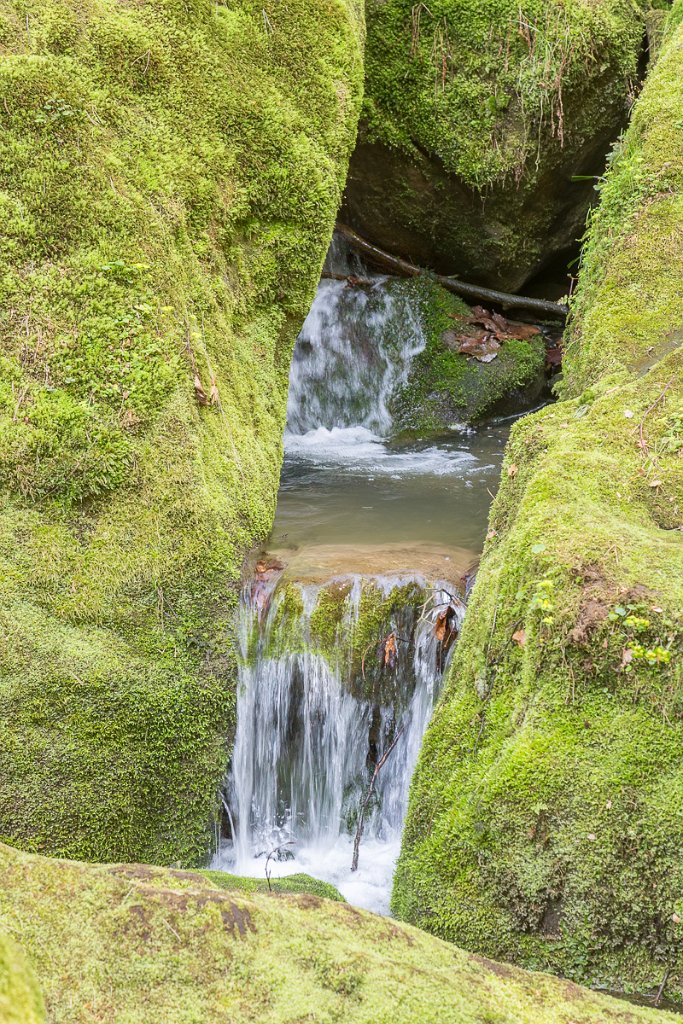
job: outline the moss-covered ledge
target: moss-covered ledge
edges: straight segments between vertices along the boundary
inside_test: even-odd
[[[602,205],[593,220],[572,322],[561,402],[521,421],[513,430],[499,494],[492,510],[489,538],[446,690],[428,733],[415,777],[393,898],[397,915],[472,950],[610,989],[654,995],[662,983],[667,997],[683,999],[683,620],[683,400],[683,300],[683,2],[677,0],[665,43],[602,191]]]
[[[278,481],[290,354],[319,277],[355,136],[362,81],[362,18],[356,0],[294,0],[283,5],[205,0],[157,0],[131,5],[112,0],[0,0],[0,770],[0,834],[34,850],[84,858],[194,862],[202,857],[210,840],[213,805],[233,721],[234,683],[231,623],[243,551],[270,528]]]
[[[21,938],[42,986],[51,1024],[150,1024],[212,1024],[223,1019],[235,1024],[286,1024],[295,1020],[321,1024],[336,1021],[354,1024],[533,1024],[673,1024],[678,1018],[618,1002],[546,975],[534,974],[469,955],[418,930],[312,894],[284,895],[232,890],[197,872],[178,872],[138,865],[88,865],[28,855],[0,846],[0,927]],[[17,1024],[30,1024],[31,1018],[17,1017]]]

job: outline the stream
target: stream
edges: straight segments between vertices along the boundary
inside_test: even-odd
[[[393,438],[389,399],[425,343],[418,311],[379,275],[371,289],[350,288],[344,281],[323,280],[296,346],[291,369],[284,461],[275,524],[256,576],[245,585],[240,606],[241,657],[235,746],[225,793],[227,832],[212,867],[258,878],[304,872],[333,883],[351,904],[388,914],[391,886],[407,805],[410,780],[452,649],[438,638],[438,618],[448,609],[456,633],[464,615],[464,579],[482,549],[490,503],[497,487],[509,423],[499,423],[474,431],[456,423],[443,438],[405,441]],[[376,766],[386,754],[367,805],[357,872],[350,870],[360,811]],[[358,270],[334,245],[327,266],[339,274]]]

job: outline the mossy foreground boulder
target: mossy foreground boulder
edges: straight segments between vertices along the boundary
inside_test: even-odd
[[[16,944],[5,933],[0,933],[0,1024],[44,1024],[45,1015],[42,996],[33,974]]]
[[[216,786],[223,769],[235,700],[230,625],[243,551],[270,528],[277,489],[291,349],[314,292],[331,232],[356,128],[361,82],[362,23],[354,0],[300,0],[270,7],[244,0],[221,5],[209,0],[155,0],[131,5],[107,0],[0,0],[0,542],[0,833],[34,849],[96,859],[194,861],[205,853]]]
[[[602,206],[594,218],[570,332],[561,402],[520,422],[513,431],[498,497],[492,509],[489,539],[446,690],[427,735],[414,783],[393,898],[396,914],[466,948],[610,989],[656,994],[662,983],[669,998],[683,998],[683,537],[681,530],[683,502],[683,119],[683,2],[674,6],[666,40],[602,191]]]
[[[312,895],[245,894],[220,888],[200,873],[176,872],[137,865],[94,866],[41,858],[0,847],[0,925],[21,936],[43,988],[51,1024],[213,1024],[224,1020],[236,1024],[290,1024],[304,1020],[313,1024],[480,1024],[485,1021],[497,1024],[663,1024],[677,1020],[671,1015],[630,1006],[545,975],[534,975],[472,956],[415,929]]]
[[[573,176],[602,173],[606,153],[623,128],[636,77],[644,30],[642,15],[650,5],[646,0],[489,0],[440,0],[436,3],[416,3],[411,0],[367,0],[368,38],[364,119],[360,142],[351,163],[345,218],[377,244],[425,265],[513,291],[554,258],[564,257],[581,235],[593,190],[591,180],[571,182]]]

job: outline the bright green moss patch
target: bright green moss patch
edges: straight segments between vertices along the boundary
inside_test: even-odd
[[[451,350],[443,341],[444,332],[453,332],[455,324],[451,314],[466,314],[470,311],[463,302],[440,287],[426,276],[404,283],[400,287],[411,290],[418,299],[421,320],[426,342],[425,349],[413,359],[407,380],[391,398],[392,417],[397,430],[422,436],[447,432],[454,423],[473,423],[500,411],[516,411],[538,399],[545,386],[545,345],[541,337],[529,341],[507,340],[493,361],[486,364]]]
[[[519,422],[513,430],[499,494],[492,508],[489,539],[444,695],[428,732],[416,774],[393,898],[396,914],[470,949],[605,988],[654,996],[666,977],[665,995],[683,999],[681,914],[683,825],[683,545],[680,532],[683,503],[682,352],[671,342],[665,308],[673,309],[674,279],[681,297],[683,275],[674,253],[683,246],[683,207],[679,215],[681,184],[669,159],[648,149],[650,137],[675,138],[681,102],[671,104],[671,88],[683,82],[683,36],[680,28],[669,39],[640,100],[622,152],[603,189],[603,205],[593,221],[562,392],[565,400]],[[658,177],[667,214],[660,218]],[[629,313],[626,325],[616,314],[617,304]],[[642,192],[641,179],[648,179],[653,194]],[[632,286],[630,306],[619,295]]]
[[[249,878],[233,875],[218,871],[206,871],[201,873],[219,887],[231,891],[237,891],[245,893],[263,893],[270,892],[282,894],[309,894],[343,903],[343,898],[337,889],[332,885],[305,874],[294,874],[277,878],[271,878],[269,885],[265,877],[261,878]]]
[[[270,528],[278,481],[290,352],[319,276],[353,143],[360,95],[362,26],[356,4],[345,1],[294,3],[273,11],[247,1],[220,6],[206,0],[157,0],[132,7],[109,0],[1,0],[0,5],[0,213],[0,613],[2,677],[0,684],[0,833],[35,849],[90,858],[197,861],[208,847],[215,789],[226,760],[225,740],[233,725],[234,654],[230,627],[244,550]]]
[[[635,110],[631,128],[615,153],[610,172],[601,185],[602,203],[594,216],[581,267],[582,286],[573,305],[568,348],[566,394],[576,395],[599,379],[623,379],[626,374],[643,373],[648,367],[683,344],[683,302],[680,295],[683,278],[683,250],[680,243],[683,218],[683,77],[681,73],[683,40],[674,32],[657,62],[652,87],[646,89]],[[672,18],[680,18],[681,8],[676,6]]]
[[[621,1003],[544,975],[535,975],[470,955],[417,930],[311,894],[285,895],[228,891],[199,872],[174,872],[137,865],[87,865],[34,857],[0,846],[0,924],[20,938],[33,959],[52,1024],[149,1024],[150,1019],[170,1024],[210,1024],[223,1018],[234,1024],[343,1021],[352,1024],[542,1024],[605,1024],[668,1024],[678,1018]]]
[[[45,1015],[42,997],[34,977],[18,947],[6,934],[0,934],[0,1021],[4,1024],[44,1024]]]

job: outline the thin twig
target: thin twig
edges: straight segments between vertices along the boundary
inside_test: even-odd
[[[657,1007],[659,1006],[664,992],[664,990],[670,974],[670,970],[671,969],[667,968],[658,991],[656,997],[654,1001],[654,1006]]]
[[[667,384],[657,398],[646,411],[639,425],[639,443],[640,449],[644,452],[647,447],[647,445],[644,439],[644,424],[646,419],[662,400],[673,383],[674,379],[673,377]]]
[[[375,784],[379,773],[397,744],[405,730],[405,726],[402,726],[389,747],[375,767],[371,781],[363,803],[361,807],[354,843],[353,856],[351,868],[352,873],[358,869],[359,849],[364,827],[364,821],[365,813],[371,797],[374,791]]]
[[[287,846],[295,845],[295,840],[291,840],[272,849],[267,856],[265,866],[265,873],[269,891],[272,892],[271,879],[271,873],[268,869],[270,860],[276,854]]]

